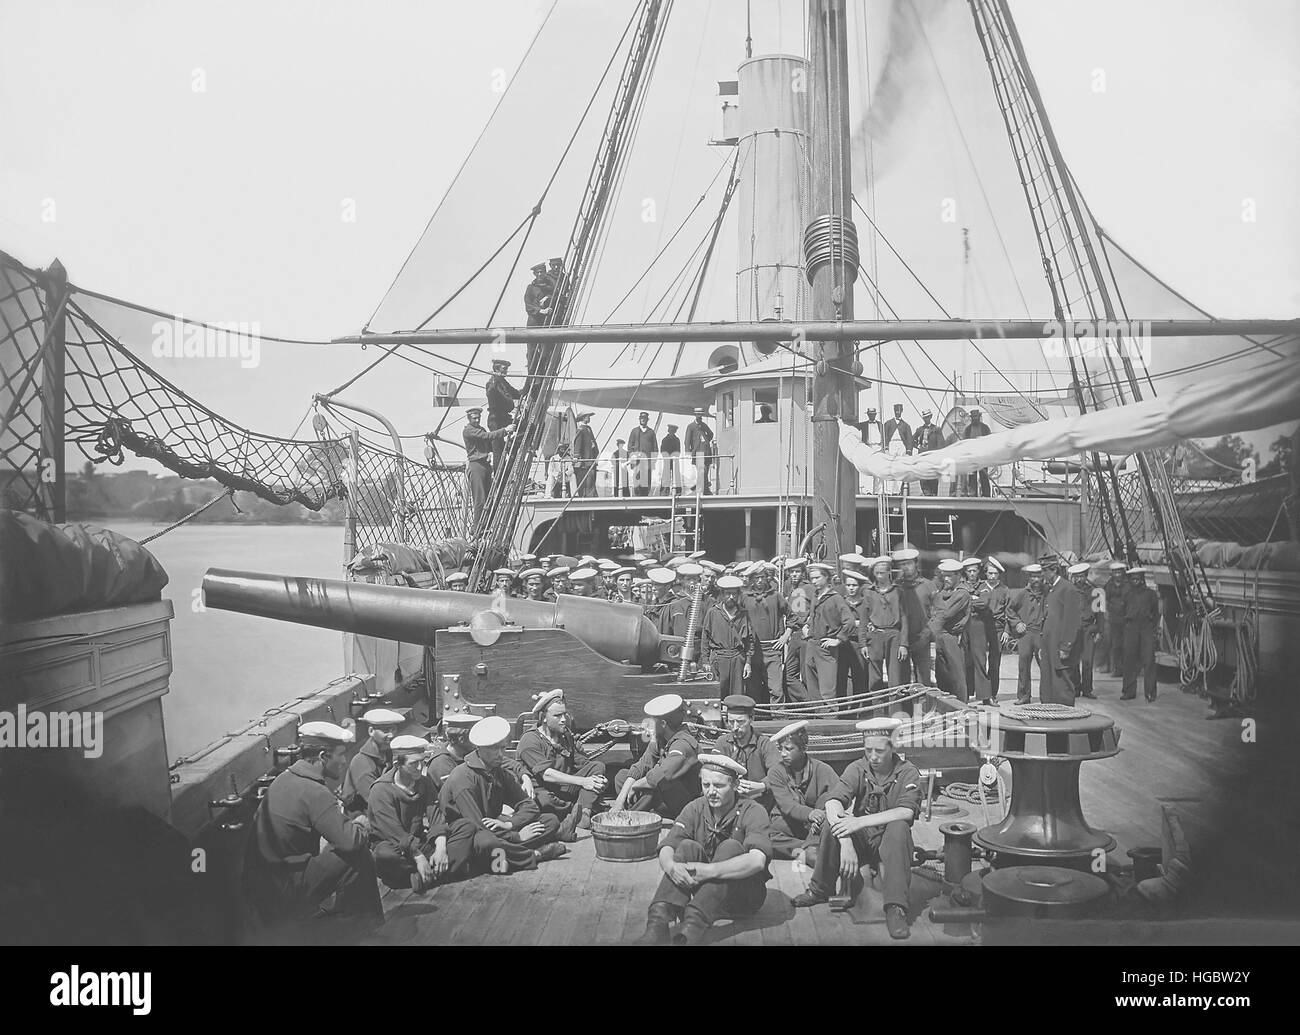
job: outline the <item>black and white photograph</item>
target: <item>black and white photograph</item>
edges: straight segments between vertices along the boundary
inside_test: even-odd
[[[191,946],[222,952],[197,989],[238,988],[266,947],[303,947],[352,971],[377,947],[436,947],[449,968],[483,966],[476,949],[555,948],[786,947],[812,987],[851,976],[817,949],[928,947],[939,956],[855,957],[899,979],[946,974],[971,1005],[1088,950],[1097,1008],[1233,1009],[1264,1005],[1245,954],[1300,944],[1300,9],[1292,0],[234,0],[0,0],[0,866],[0,946],[150,951],[119,965],[54,951],[36,999],[147,1014]]]

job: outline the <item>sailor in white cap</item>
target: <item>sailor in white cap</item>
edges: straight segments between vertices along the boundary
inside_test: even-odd
[[[569,590],[572,595],[584,597],[591,597],[595,595],[594,585],[598,573],[596,569],[591,567],[583,567],[571,572],[568,576]]]
[[[369,727],[369,737],[361,746],[351,761],[340,789],[340,796],[348,813],[362,813],[366,812],[369,790],[373,783],[392,763],[389,743],[399,727],[406,725],[406,717],[401,713],[392,709],[376,708],[365,712],[360,719]]]
[[[481,424],[482,407],[471,407],[466,409],[466,425],[461,429],[466,454],[467,476],[471,498],[474,524],[478,522],[491,488],[492,468],[490,460],[499,443],[503,443],[514,432],[514,423],[495,430],[484,429]]]
[[[913,852],[911,826],[921,811],[921,775],[914,764],[896,756],[894,740],[902,720],[879,716],[856,723],[864,735],[864,757],[849,764],[829,794],[816,863],[808,891],[793,900],[797,908],[827,901],[834,891],[837,876],[848,882],[851,897],[856,898],[863,886],[859,869],[862,862],[870,862],[880,870],[887,928],[892,938],[908,938],[907,910]]]
[[[991,668],[990,643],[996,648],[998,637],[997,623],[991,604],[993,589],[984,578],[986,563],[975,555],[962,560],[964,587],[970,595],[970,615],[962,642],[964,654],[964,672],[969,696],[984,705],[991,704],[993,693],[992,688],[993,672]]]
[[[383,914],[373,861],[368,848],[368,824],[364,815],[346,820],[335,795],[328,785],[344,776],[348,745],[355,739],[352,732],[331,722],[313,721],[298,726],[299,758],[273,780],[254,815],[244,858],[243,881],[246,898],[265,924],[272,925],[324,915],[382,920]],[[322,907],[333,896],[333,908],[326,914]],[[322,852],[322,839],[329,847]]]
[[[744,583],[739,577],[723,574],[717,583],[721,598],[720,602],[709,609],[702,624],[701,647],[701,667],[719,681],[719,695],[742,694],[751,671],[750,660],[756,647],[756,640],[747,611],[740,606],[740,597]]]
[[[938,450],[946,444],[941,429],[932,423],[933,413],[929,408],[921,411],[922,423],[916,428],[913,439],[916,454]],[[933,497],[937,495],[940,479],[920,479],[921,495]]]
[[[756,802],[738,796],[737,787],[746,769],[733,759],[721,754],[700,755],[699,789],[703,793],[686,804],[659,848],[658,859],[663,876],[650,906],[642,944],[668,944],[670,924],[680,918],[681,922],[671,942],[686,945],[702,944],[714,922],[726,916],[739,917],[755,914],[765,902],[769,860],[773,857],[767,811]]]
[[[421,892],[447,876],[450,868],[447,829],[437,807],[437,797],[431,781],[422,771],[422,762],[433,746],[426,740],[412,735],[395,736],[390,744],[394,763],[372,786],[368,803],[370,844],[378,877],[389,887]],[[458,837],[472,842],[474,830],[471,824],[459,820]]]
[[[938,566],[941,588],[933,597],[930,624],[936,648],[936,678],[939,688],[952,694],[963,702],[968,698],[965,669],[965,655],[961,643],[970,617],[971,597],[967,588],[959,582],[963,568],[959,561],[950,558],[942,560]]]
[[[541,813],[537,802],[528,796],[514,775],[503,765],[511,729],[510,723],[499,715],[480,719],[469,731],[469,742],[473,749],[462,764],[456,767],[443,783],[439,802],[448,823],[463,817],[494,835],[504,843],[543,852],[542,859],[557,858],[565,852],[564,847],[556,843],[560,821],[553,815]],[[521,854],[514,862],[521,867],[527,865]],[[514,811],[508,816],[503,812],[508,805]]]
[[[682,567],[688,567],[688,562],[683,562],[673,567],[652,570],[649,575],[657,590],[654,606],[653,620],[661,635],[685,638],[689,625],[689,617],[692,601],[683,590],[681,573]]]
[[[613,573],[615,594],[610,598],[616,602],[627,603],[633,603],[632,590],[633,579],[637,571],[636,567],[624,567],[616,568]]]
[[[1043,589],[1043,570],[1041,565],[1034,563],[1024,566],[1021,570],[1027,581],[1026,587],[1010,591],[1006,608],[1006,627],[1008,636],[1016,641],[1018,659],[1017,704],[1029,704],[1032,698],[1031,679],[1033,661],[1038,661],[1041,686],[1044,679],[1050,679],[1050,664],[1045,657],[1042,632],[1047,610],[1046,596]]]
[[[784,597],[787,609],[786,626],[789,632],[783,652],[783,682],[784,700],[792,702],[802,702],[808,699],[808,684],[805,670],[808,663],[808,646],[804,632],[813,604],[815,592],[807,577],[808,558],[798,557],[783,560],[776,583],[777,590]]]
[[[513,595],[514,584],[517,572],[507,567],[502,567],[494,570],[492,587],[495,592],[501,592],[508,596]]]
[[[1095,698],[1093,679],[1094,652],[1104,624],[1103,593],[1099,588],[1095,590],[1091,583],[1091,563],[1079,562],[1068,567],[1067,575],[1078,598],[1075,604],[1079,618],[1079,630],[1074,643],[1068,653],[1066,672],[1070,683],[1081,697]]]
[[[825,804],[838,778],[829,764],[808,754],[808,720],[798,720],[783,727],[771,738],[779,754],[779,762],[769,770],[767,782],[773,801],[769,814],[774,855],[780,859],[797,859],[810,866],[813,862],[822,824],[825,819]]]
[[[747,693],[760,704],[783,701],[785,696],[783,679],[785,647],[790,635],[788,626],[789,610],[784,597],[772,584],[775,566],[757,560],[750,568],[747,578],[750,591],[743,597],[742,604],[748,614],[756,642],[756,647],[750,660],[751,674],[747,684]]]
[[[444,713],[442,719],[443,743],[434,747],[425,767],[425,772],[433,782],[435,792],[439,792],[446,779],[457,766],[464,762],[473,748],[468,739],[469,730],[483,717],[466,712]],[[526,769],[515,759],[507,759],[503,765],[520,783],[527,795],[531,798],[536,796],[534,784]]]
[[[746,773],[738,786],[738,792],[741,796],[753,799],[770,811],[772,799],[767,783],[769,771],[779,764],[779,752],[769,737],[754,728],[755,699],[745,694],[731,694],[722,699],[727,730],[716,742],[715,751],[732,758],[745,767]]]
[[[685,703],[679,695],[670,693],[654,698],[644,706],[644,714],[655,721],[654,736],[637,762],[616,774],[615,783],[620,789],[613,808],[654,812],[666,818],[674,818],[695,795],[698,787],[696,777],[699,742],[687,728]]]
[[[938,590],[936,582],[921,577],[918,570],[919,552],[910,546],[894,551],[892,558],[898,569],[897,582],[901,604],[906,616],[908,659],[914,681],[928,685],[932,684],[931,648],[934,638],[929,622],[933,599]]]
[[[893,582],[891,557],[881,556],[872,560],[868,567],[875,584],[865,590],[858,644],[868,663],[867,689],[875,691],[885,686],[899,686],[907,681],[908,642],[912,639],[899,587]]]
[[[607,783],[604,764],[584,752],[571,731],[572,719],[562,689],[556,688],[537,695],[533,710],[538,725],[520,737],[516,753],[518,759],[530,773],[537,786],[537,800],[542,811],[554,814],[560,820],[559,837],[562,842],[577,841],[576,829],[589,829],[592,811]]]
[[[547,576],[551,586],[547,599],[554,601],[561,594],[566,594],[570,593],[569,577],[571,573],[571,567],[564,565],[560,565],[550,568]]]
[[[524,590],[524,599],[542,602],[545,598],[545,572],[539,567],[529,567],[519,572],[519,580]]]
[[[1114,675],[1122,675],[1123,666],[1124,614],[1129,585],[1126,576],[1127,565],[1122,561],[1115,560],[1107,564],[1108,580],[1104,586],[1105,604],[1105,641],[1101,651],[1102,669]]]
[[[469,576],[464,572],[460,571],[456,571],[449,574],[446,579],[446,589],[449,591],[466,591]]]
[[[995,704],[999,695],[1002,645],[1007,636],[1007,607],[1011,593],[1004,580],[1005,568],[995,557],[990,555],[985,564],[985,582],[988,587],[987,615],[985,619],[987,647],[988,701]],[[993,627],[989,631],[990,620]]]
[[[1043,628],[1044,657],[1046,664],[1040,682],[1039,695],[1042,703],[1073,705],[1077,689],[1072,673],[1081,636],[1083,615],[1080,610],[1078,593],[1070,581],[1059,576],[1057,571],[1061,566],[1061,559],[1055,555],[1049,554],[1040,559],[1047,571],[1044,578],[1046,609]]]
[[[1155,649],[1160,619],[1160,598],[1158,592],[1146,583],[1146,568],[1139,566],[1128,568],[1129,591],[1124,603],[1124,642],[1122,699],[1132,699],[1136,697],[1138,675],[1142,674],[1146,701],[1155,701],[1157,694],[1157,677]]]
[[[805,683],[810,697],[831,700],[835,699],[839,662],[839,647],[852,637],[855,619],[852,611],[831,585],[830,578],[834,570],[831,565],[818,562],[808,565],[809,576],[815,595],[809,616],[803,630],[806,641]]]
[[[865,569],[869,566],[869,558],[861,557],[861,567],[855,562],[845,564],[841,571],[844,602],[853,614],[853,628],[848,641],[840,646],[836,686],[836,697],[844,696],[846,692],[855,695],[866,692],[868,688],[868,675],[865,660],[866,656],[861,644],[864,630],[869,624],[865,591],[871,578]],[[860,555],[849,555],[856,559]]]

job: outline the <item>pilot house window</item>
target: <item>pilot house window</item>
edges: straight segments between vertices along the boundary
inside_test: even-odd
[[[752,419],[754,424],[768,424],[775,423],[777,419],[777,389],[755,389],[753,395],[753,410]]]
[[[735,396],[734,392],[727,392],[720,395],[720,411],[719,418],[721,427],[728,428],[734,427],[735,421]]]

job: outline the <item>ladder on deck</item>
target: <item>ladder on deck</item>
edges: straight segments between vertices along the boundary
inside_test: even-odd
[[[955,523],[956,515],[950,513],[944,518],[925,518],[925,526],[928,546],[955,546]]]
[[[687,555],[700,549],[700,493],[698,488],[691,498],[672,493],[670,496],[671,504],[669,530],[669,550],[672,555]]]
[[[877,498],[879,541],[883,553],[887,555],[906,546],[908,537],[908,502],[907,483],[903,483],[903,492],[896,494],[880,493]]]

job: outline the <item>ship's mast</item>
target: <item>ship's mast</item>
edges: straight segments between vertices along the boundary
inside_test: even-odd
[[[811,287],[809,319],[819,321],[853,319],[853,284],[857,274],[856,231],[850,218],[851,175],[847,35],[845,0],[810,0],[808,29],[810,68],[810,221],[803,244]],[[857,391],[852,372],[855,342],[828,340],[814,343],[818,360],[813,383],[813,481],[815,521],[826,521],[828,545],[836,554],[853,550],[856,536],[857,469],[840,454],[838,418],[857,422]]]

